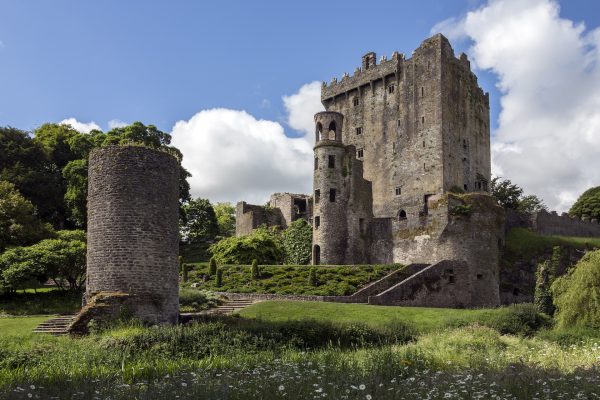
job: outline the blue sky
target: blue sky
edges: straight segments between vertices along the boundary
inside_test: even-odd
[[[87,123],[93,121],[105,131],[110,120],[130,122],[138,120],[170,132],[177,121],[190,121],[199,111],[217,108],[244,111],[256,121],[275,121],[273,136],[280,130],[287,136],[303,136],[303,127],[289,122],[293,111],[286,107],[281,97],[297,94],[303,85],[353,72],[363,54],[371,50],[388,57],[395,50],[410,54],[438,23],[450,19],[450,26],[463,19],[467,12],[488,9],[495,19],[510,19],[523,9],[506,13],[494,6],[530,7],[559,5],[555,0],[453,0],[379,1],[362,2],[340,1],[134,1],[42,1],[0,0],[0,124],[31,130],[45,122],[57,122],[70,118]],[[447,30],[456,52],[467,51],[477,64],[486,66],[476,72],[484,89],[491,92],[493,131],[502,138],[503,126],[498,121],[504,99],[510,104],[509,94],[519,92],[517,84],[502,93],[495,88],[503,77],[512,74],[495,59],[509,53],[495,54],[492,61],[474,50],[476,43],[485,43],[484,28],[471,27],[454,36],[456,25],[442,28]],[[589,0],[560,1],[560,13],[546,18],[559,27],[562,21],[584,22],[587,28],[578,34],[586,42],[585,35],[600,25],[600,2]],[[549,27],[548,41],[556,40],[550,25],[526,17],[520,27],[535,31],[538,26]],[[534,181],[511,175],[527,189],[541,191],[540,176]],[[578,187],[565,189],[568,202],[575,192],[597,178],[579,177]],[[235,201],[233,194],[206,189],[207,194],[217,199]],[[252,198],[263,198],[272,185],[258,193],[245,193]],[[307,183],[283,189],[307,191]],[[506,137],[499,145],[509,146],[516,139]],[[501,163],[495,167],[502,173],[512,170]],[[548,198],[547,202],[560,209],[560,200]],[[202,164],[192,167],[201,174]],[[516,48],[520,37],[512,36]],[[547,49],[560,55],[560,49]]]

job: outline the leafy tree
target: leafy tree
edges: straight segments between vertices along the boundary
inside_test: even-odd
[[[7,246],[12,245],[17,246],[30,244],[50,235],[51,228],[41,223],[39,219],[35,214],[35,210],[32,204],[19,193],[14,184],[7,181],[0,181],[0,252],[3,252]]]
[[[69,162],[63,169],[62,174],[66,182],[66,192],[64,196],[65,202],[68,212],[68,218],[75,226],[85,228],[87,221],[87,196],[88,174],[88,166],[87,159],[77,159]]]
[[[507,179],[503,180],[499,177],[494,177],[491,182],[491,195],[496,198],[499,205],[505,208],[517,210],[519,206],[521,197],[523,193],[523,189],[518,186]]]
[[[298,219],[290,224],[290,226],[283,232],[283,242],[285,250],[285,264],[304,265],[309,263],[311,258],[312,244],[312,227],[305,219]]]
[[[285,252],[281,237],[273,230],[264,227],[260,227],[248,235],[239,237],[233,237],[225,238],[210,247],[209,250],[213,255],[214,259],[220,264],[249,264],[254,260],[261,264],[266,265],[279,264],[283,261]]]
[[[31,246],[11,248],[0,256],[0,273],[4,287],[14,289],[25,285],[35,280],[42,282],[49,278],[53,280],[59,288],[64,289],[68,288],[75,291],[80,290],[84,284],[86,267],[86,245],[85,231],[56,231],[56,238],[43,240]]]
[[[585,217],[587,218],[600,220],[600,186],[594,187],[587,190],[582,194],[574,204],[569,211],[569,215],[580,218]]]
[[[527,214],[531,214],[539,212],[543,210],[547,212],[547,207],[542,200],[535,195],[527,195],[529,196],[524,196],[519,199],[519,204],[516,211]]]
[[[228,237],[235,235],[235,226],[236,222],[235,217],[235,208],[229,203],[226,202],[222,203],[218,203],[214,205],[214,209],[217,220],[218,227],[220,236]]]
[[[37,143],[41,144],[44,149],[48,159],[52,161],[56,167],[59,172],[71,161],[83,157],[71,148],[71,143],[77,142],[74,138],[84,135],[67,124],[57,124],[45,123],[34,131],[34,139]]]
[[[215,275],[217,270],[217,265],[216,261],[214,257],[211,257],[209,264],[209,266],[208,275],[211,276]]]
[[[60,172],[49,159],[43,145],[31,138],[28,133],[14,128],[6,127],[0,127],[0,180],[5,180],[14,184],[21,194],[33,204],[42,221],[53,223],[57,226],[62,222],[61,217],[64,213],[64,208],[62,202],[63,192]]]
[[[108,145],[112,144],[116,145],[131,144],[131,143],[142,144],[148,147],[156,149],[162,148],[170,145],[171,141],[171,135],[160,130],[155,125],[147,125],[147,126],[140,122],[135,122],[127,126],[114,128],[108,132],[106,134],[103,145]]]
[[[598,329],[600,328],[600,251],[588,252],[568,274],[556,279],[551,288],[556,308],[555,318],[557,322],[558,327],[563,328],[567,327],[580,326],[588,327]]]
[[[209,200],[199,198],[189,202],[183,206],[184,216],[184,222],[180,229],[183,240],[190,243],[197,242],[203,242],[213,240],[216,236],[218,232],[218,224],[214,210]]]

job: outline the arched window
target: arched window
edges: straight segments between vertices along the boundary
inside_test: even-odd
[[[336,131],[336,126],[335,121],[331,121],[330,125],[329,126],[329,131],[337,132]]]
[[[315,245],[313,248],[313,265],[319,265],[320,263],[320,247],[319,245]]]
[[[407,219],[407,215],[405,211],[404,210],[400,210],[398,213],[398,221],[402,221]]]
[[[321,138],[322,132],[322,125],[319,121],[316,126],[316,139],[317,143]]]

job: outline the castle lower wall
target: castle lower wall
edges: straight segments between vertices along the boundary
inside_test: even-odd
[[[597,220],[591,221],[586,221],[570,217],[567,215],[560,216],[555,213],[549,213],[545,211],[541,211],[531,216],[531,226],[534,231],[541,235],[555,235],[564,236],[587,237],[600,237],[600,225]]]

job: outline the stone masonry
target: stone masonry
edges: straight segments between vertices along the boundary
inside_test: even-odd
[[[93,150],[89,157],[87,279],[86,298],[90,300],[103,293],[119,292],[128,296],[121,306],[128,314],[149,323],[177,323],[179,311],[178,286],[178,228],[179,166],[176,158],[164,152],[139,146],[111,146]]]

